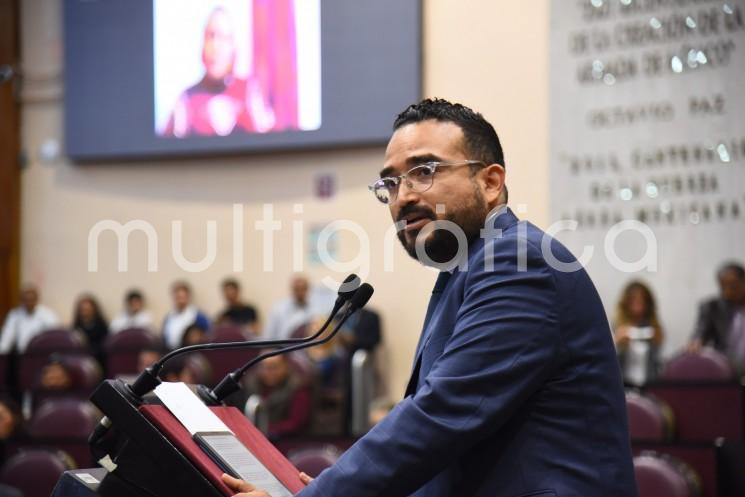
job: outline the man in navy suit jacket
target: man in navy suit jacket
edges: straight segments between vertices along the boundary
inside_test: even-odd
[[[520,222],[508,208],[503,154],[494,128],[480,115],[465,107],[440,100],[426,100],[407,109],[397,118],[380,179],[370,186],[380,201],[388,204],[394,221],[400,223],[399,237],[407,251],[422,262],[441,269],[426,316],[406,396],[387,417],[346,452],[341,459],[298,494],[303,497],[400,497],[636,497],[622,382],[606,316],[590,277],[566,248],[529,223]],[[249,497],[267,495],[238,480],[225,480]]]

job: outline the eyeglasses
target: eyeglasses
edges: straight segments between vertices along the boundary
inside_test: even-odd
[[[381,178],[368,186],[369,189],[381,203],[387,204],[395,199],[398,193],[400,183],[405,180],[407,188],[415,192],[422,193],[427,191],[432,186],[436,170],[442,167],[455,167],[478,164],[484,165],[483,161],[473,160],[466,160],[461,162],[453,163],[430,161],[409,169],[406,173],[399,176],[392,176]]]

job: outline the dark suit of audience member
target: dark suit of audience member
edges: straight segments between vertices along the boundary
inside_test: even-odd
[[[718,281],[720,289],[719,297],[708,300],[701,304],[695,329],[690,346],[694,350],[703,345],[711,346],[727,355],[734,366],[740,374],[745,373],[745,268],[735,263],[728,263],[723,266],[718,273]]]
[[[347,332],[341,335],[343,343],[347,348],[350,358],[359,350],[373,351],[377,347],[381,340],[381,333],[380,318],[377,312],[362,308],[346,322],[346,327]]]

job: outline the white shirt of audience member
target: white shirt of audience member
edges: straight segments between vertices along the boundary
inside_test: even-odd
[[[174,309],[167,314],[163,327],[163,338],[167,347],[173,349],[180,347],[184,333],[189,326],[195,323],[197,317],[198,311],[197,307],[193,305],[189,305],[180,312]]]
[[[50,309],[42,305],[36,305],[32,313],[28,313],[25,307],[20,306],[10,311],[7,317],[0,336],[0,353],[7,354],[15,347],[17,352],[24,353],[29,343],[35,336],[48,329],[58,326],[59,320],[56,314]]]
[[[318,316],[325,316],[332,310],[336,295],[332,291],[319,288],[313,288],[308,291],[307,306],[300,306],[294,298],[289,297],[278,302],[271,310],[264,333],[266,339],[276,340],[289,338],[300,326],[309,322]]]
[[[123,311],[111,321],[110,328],[110,333],[117,333],[123,330],[133,328],[139,328],[149,330],[153,330],[153,320],[151,315],[148,311],[142,310],[131,315],[128,311]]]

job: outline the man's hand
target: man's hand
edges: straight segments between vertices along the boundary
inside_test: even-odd
[[[239,479],[234,478],[224,473],[222,477],[223,482],[233,491],[237,492],[233,497],[272,497],[264,491],[258,490],[251,484]],[[310,484],[314,480],[310,476],[303,472],[302,471],[299,475],[300,480],[306,485]]]
[[[234,478],[224,473],[222,477],[223,482],[232,490],[237,493],[233,497],[272,497],[262,490],[258,490],[251,484],[239,479]]]

